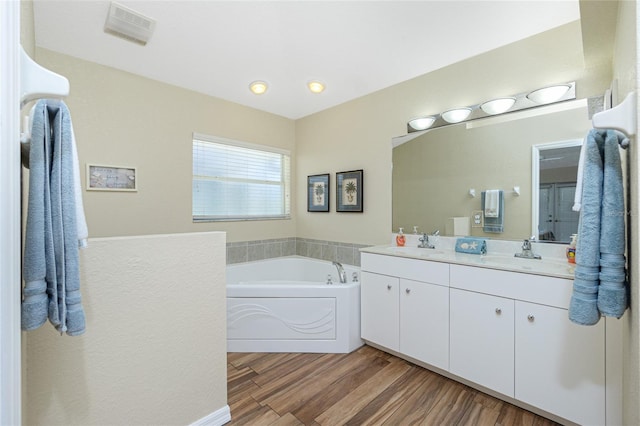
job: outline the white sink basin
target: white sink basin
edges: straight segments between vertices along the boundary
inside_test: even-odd
[[[443,256],[446,252],[442,250],[430,249],[426,248],[410,247],[389,247],[385,249],[393,253],[403,254],[413,256],[424,257],[428,257]]]
[[[554,260],[544,259],[523,258],[506,255],[483,255],[481,258],[481,262],[487,265],[503,266],[528,271],[541,271],[565,273],[570,270],[572,270],[572,265],[565,262]]]

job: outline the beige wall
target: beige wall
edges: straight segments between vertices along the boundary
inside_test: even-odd
[[[82,294],[87,323],[85,334],[77,337],[60,336],[48,323],[30,334],[27,342],[26,379],[28,390],[23,423],[30,425],[95,425],[190,424],[226,406],[226,343],[225,237],[223,232],[91,239],[88,248],[81,251]]]
[[[83,191],[84,205],[91,237],[222,230],[227,232],[229,242],[295,236],[295,219],[245,222],[193,223],[191,214],[192,168],[192,132],[196,132],[292,150],[293,174],[295,167],[294,122],[288,119],[82,60],[39,48],[35,57],[40,64],[68,78],[70,82],[70,95],[65,100],[71,111],[83,176],[85,163],[134,167],[138,169],[138,192],[113,192]],[[291,209],[297,205],[294,198]],[[295,180],[291,188],[295,192]]]
[[[299,185],[296,195],[298,200],[297,236],[367,244],[387,243],[391,229],[391,137],[406,134],[406,122],[412,117],[441,112],[454,107],[473,105],[497,96],[521,93],[558,82],[576,81],[578,98],[601,95],[610,84],[611,76],[608,67],[598,67],[597,71],[584,69],[580,23],[574,22],[534,37],[486,53],[347,103],[296,121],[297,181],[302,183],[308,175],[328,172],[332,174],[331,213],[306,213],[305,186]],[[335,172],[364,168],[364,214],[335,213]],[[429,54],[427,45],[424,54]]]
[[[630,300],[631,306],[625,315],[624,345],[623,349],[624,359],[624,388],[623,397],[624,425],[636,425],[640,423],[640,294],[638,289],[640,285],[640,263],[638,255],[640,251],[639,238],[640,224],[637,213],[640,208],[640,200],[639,193],[640,183],[638,169],[640,158],[636,137],[631,143],[626,156],[626,162],[630,176],[629,182],[631,186],[629,208],[632,213],[628,222],[631,243],[628,251],[630,286],[631,291]],[[617,29],[613,61],[614,77],[618,80],[619,98],[621,102],[630,91],[637,91],[640,86],[638,82],[637,68],[639,64],[638,46],[637,41],[639,15],[636,2],[628,1],[619,2]]]

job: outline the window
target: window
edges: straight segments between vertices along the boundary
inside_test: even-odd
[[[290,153],[285,150],[240,142],[193,133],[193,161],[192,212],[194,221],[285,219],[290,218]]]

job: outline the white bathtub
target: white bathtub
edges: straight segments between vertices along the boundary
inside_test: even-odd
[[[360,269],[344,264],[348,283],[340,285],[336,267],[329,262],[302,257],[292,256],[227,266],[227,351],[232,352],[299,352],[322,353],[349,353],[364,344],[360,337]],[[326,283],[329,274],[334,284]]]

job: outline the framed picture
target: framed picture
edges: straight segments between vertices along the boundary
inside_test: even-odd
[[[137,168],[87,164],[87,174],[86,178],[87,186],[87,190],[106,191],[137,191]]]
[[[356,170],[354,171],[342,172],[336,173],[336,212],[363,212],[363,170]]]
[[[329,188],[330,174],[320,174],[318,175],[314,175],[308,176],[308,181],[307,185],[308,193],[308,205],[307,212],[329,212]]]

